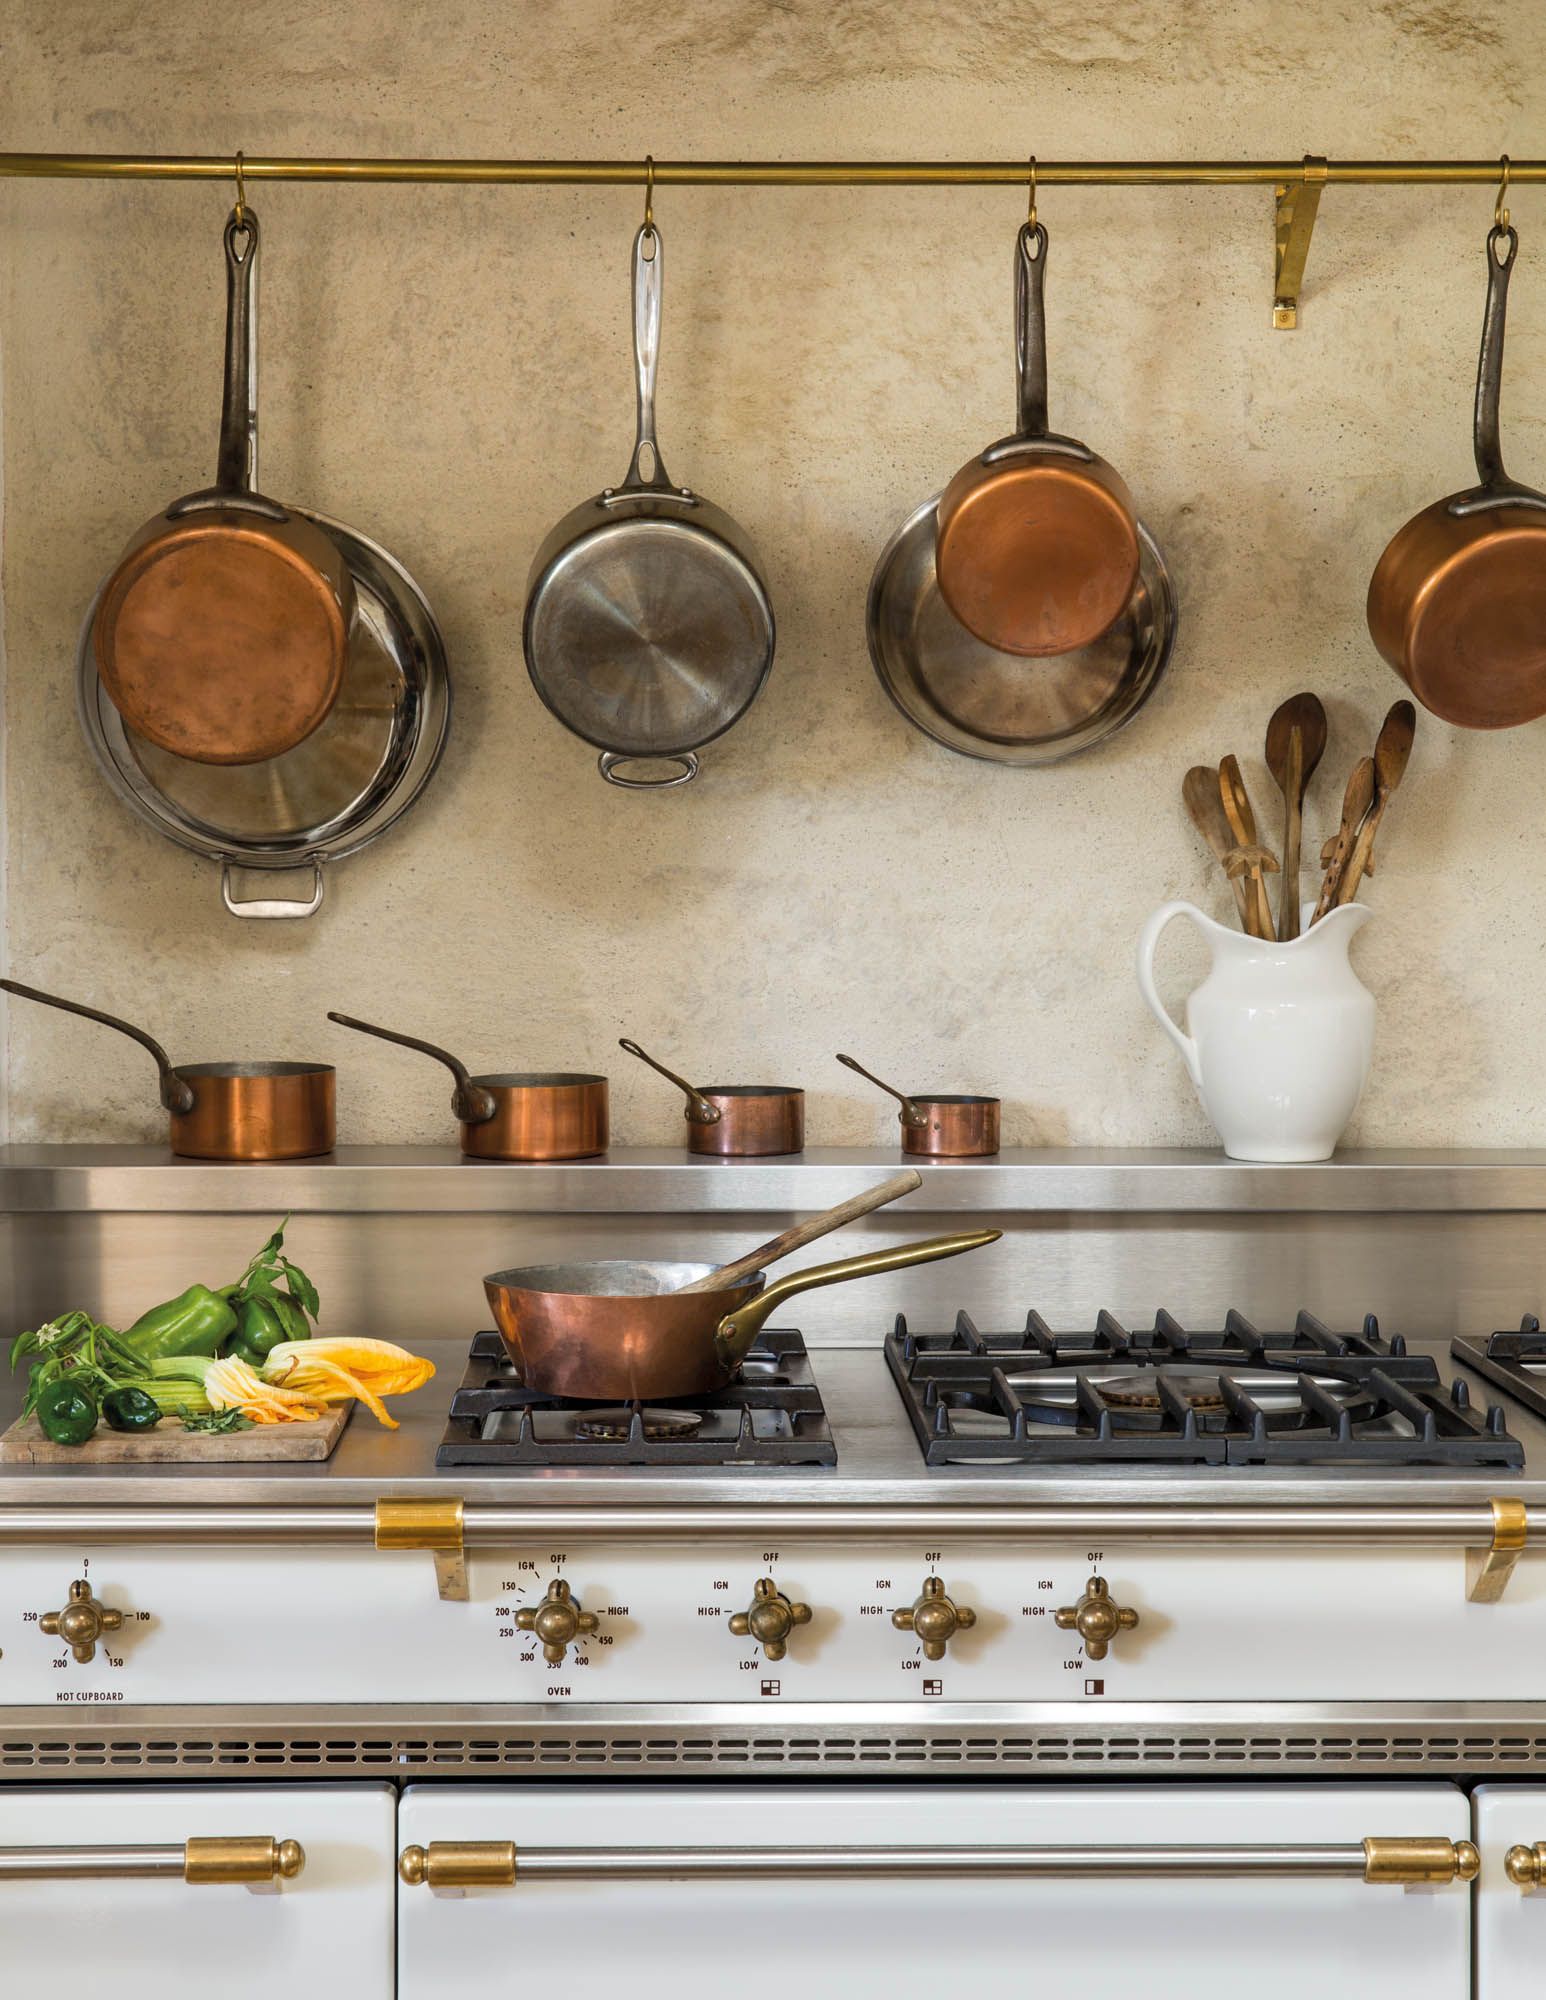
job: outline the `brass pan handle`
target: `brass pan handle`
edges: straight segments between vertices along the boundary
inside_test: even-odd
[[[173,1114],[184,1115],[193,1110],[196,1100],[194,1089],[173,1067],[164,1048],[148,1034],[118,1017],[8,979],[0,979],[0,990],[72,1013],[114,1029],[141,1044],[155,1060],[160,1074],[160,1100],[164,1108]]]
[[[770,1314],[788,1298],[807,1290],[959,1255],[998,1240],[1001,1230],[981,1230],[897,1246],[829,1264],[811,1267],[775,1281],[760,1293],[721,1320],[715,1334],[716,1353],[722,1366],[732,1370],[740,1365]]]
[[[665,1078],[682,1091],[687,1101],[686,1116],[691,1122],[702,1125],[713,1125],[721,1121],[723,1113],[686,1080],[649,1055],[635,1042],[626,1038],[619,1038],[619,1046]]]
[[[329,1010],[327,1017],[332,1022],[430,1056],[447,1067],[456,1079],[451,1108],[459,1121],[468,1125],[486,1123],[494,1117],[497,1106],[491,1093],[471,1082],[470,1073],[461,1061],[449,1052],[420,1038],[368,1023],[340,1012]]]
[[[927,1114],[910,1098],[869,1071],[848,1054],[837,1053],[837,1061],[863,1077],[897,1100],[902,1107],[900,1121],[903,1126],[912,1129],[923,1129],[928,1123]]]

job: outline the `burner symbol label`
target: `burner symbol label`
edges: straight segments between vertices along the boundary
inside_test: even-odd
[[[922,1684],[922,1692],[925,1697],[942,1695],[942,1681],[938,1679],[925,1679]]]
[[[778,1697],[781,1692],[781,1681],[777,1679],[762,1679],[760,1686],[760,1692],[763,1697]]]
[[[1104,1678],[1087,1678],[1084,1682],[1084,1691],[1087,1696],[1103,1696],[1105,1689]]]

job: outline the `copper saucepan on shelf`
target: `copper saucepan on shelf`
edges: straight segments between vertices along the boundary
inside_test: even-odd
[[[429,1056],[447,1066],[456,1080],[451,1109],[460,1122],[461,1150],[470,1157],[510,1162],[556,1161],[591,1157],[606,1151],[609,1140],[608,1083],[604,1076],[588,1073],[549,1072],[472,1075],[455,1055],[427,1041],[330,1010],[329,1021]]]
[[[785,1155],[801,1152],[804,1142],[804,1090],[796,1087],[761,1085],[715,1085],[697,1088],[644,1051],[632,1040],[620,1037],[618,1045],[675,1085],[684,1094],[688,1150],[695,1154],[742,1157]]]
[[[153,1057],[160,1073],[160,1100],[170,1115],[169,1143],[173,1153],[186,1158],[240,1162],[275,1161],[311,1157],[332,1151],[335,1143],[335,1068],[330,1064],[270,1061],[210,1062],[173,1066],[164,1049],[146,1032],[113,1015],[4,978],[0,990],[107,1025],[140,1043]]]
[[[761,1272],[730,1288],[684,1294],[680,1288],[716,1271],[704,1263],[614,1260],[510,1269],[485,1277],[484,1286],[497,1326],[526,1388],[539,1392],[607,1402],[656,1401],[711,1393],[734,1378],[764,1323],[785,1300],[805,1290],[962,1254],[996,1240],[1001,1231],[984,1230],[911,1243],[799,1271],[765,1286]]]
[[[897,1100],[901,1106],[900,1118],[903,1154],[919,1157],[977,1157],[995,1155],[999,1150],[1001,1100],[993,1096],[950,1094],[908,1095],[887,1084],[847,1054],[837,1054],[837,1060]]]

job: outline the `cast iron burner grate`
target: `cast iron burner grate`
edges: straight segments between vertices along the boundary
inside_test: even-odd
[[[735,1466],[836,1465],[836,1453],[819,1390],[814,1383],[803,1339],[797,1331],[763,1330],[734,1381],[710,1396],[672,1399],[670,1406],[604,1405],[527,1390],[495,1331],[476,1334],[462,1383],[454,1393],[445,1434],[436,1454],[436,1466],[532,1467],[591,1465]]]
[[[911,1334],[902,1315],[885,1343],[886,1361],[905,1401],[927,1464],[1139,1461],[1242,1465],[1333,1464],[1353,1467],[1390,1465],[1521,1466],[1524,1447],[1508,1433],[1501,1406],[1477,1414],[1461,1379],[1444,1388],[1432,1357],[1409,1355],[1400,1335],[1386,1342],[1371,1314],[1359,1334],[1337,1333],[1302,1311],[1290,1332],[1262,1332],[1232,1310],[1217,1333],[1190,1333],[1162,1310],[1151,1329],[1132,1331],[1103,1311],[1090,1334],[1056,1334],[1032,1311],[1022,1332],[983,1335],[963,1311],[950,1334]]]
[[[1504,1390],[1532,1413],[1546,1418],[1546,1335],[1537,1316],[1526,1314],[1517,1332],[1496,1332],[1489,1336],[1484,1347],[1475,1340],[1456,1338],[1451,1343],[1451,1356]]]

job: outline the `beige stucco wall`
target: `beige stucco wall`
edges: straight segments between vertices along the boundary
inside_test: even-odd
[[[32,183],[0,189],[9,966],[17,976],[110,1006],[150,1024],[177,1054],[337,1057],[345,1140],[436,1139],[447,1132],[442,1073],[328,1026],[329,1005],[432,1033],[481,1066],[609,1068],[620,1140],[660,1142],[680,1131],[676,1102],[611,1045],[628,1031],[710,1080],[760,1077],[807,1084],[813,1143],[882,1140],[891,1114],[830,1060],[844,1046],[916,1086],[998,1089],[1009,1143],[1205,1141],[1209,1129],[1132,983],[1133,940],[1147,911],[1174,892],[1222,912],[1225,886],[1180,812],[1182,770],[1235,748],[1267,809],[1261,733],[1273,704],[1302,684],[1327,698],[1334,739],[1312,799],[1311,852],[1397,685],[1366,639],[1363,591],[1384,539],[1419,505],[1464,483],[1490,190],[1332,190],[1323,202],[1298,333],[1270,329],[1271,197],[1266,190],[1048,190],[1053,418],[1119,464],[1178,575],[1183,630],[1169,679],[1128,734],[1060,768],[1024,773],[960,760],[908,729],[876,686],[864,649],[864,587],[892,525],[1010,420],[1009,266],[1023,199],[1016,191],[663,191],[656,206],[668,249],[660,434],[673,472],[728,506],[760,542],[781,625],[769,689],[685,791],[644,799],[609,789],[528,686],[518,632],[526,564],[549,523],[626,467],[632,425],[626,257],[641,205],[634,190],[262,187],[264,483],[383,539],[424,584],[447,630],[459,704],[451,750],[432,792],[396,832],[334,872],[321,918],[299,926],[234,922],[220,909],[216,871],[142,828],[102,786],[77,736],[72,669],[80,614],[131,529],[214,468],[226,187]],[[12,3],[1,26],[5,146],[220,152],[1089,157],[1541,154],[1546,14],[1533,0],[1201,4],[1201,0],[827,0],[398,5],[126,0],[45,9]],[[1484,739],[1426,722],[1383,849],[1357,963],[1381,1002],[1377,1072],[1351,1136],[1367,1144],[1532,1143],[1544,1130],[1542,726]],[[127,1043],[12,1005],[10,1129],[16,1138],[157,1137],[148,1065]],[[1546,193],[1515,194],[1521,236],[1504,414],[1511,468],[1546,481]],[[1167,980],[1178,996],[1194,963],[1176,945]]]

